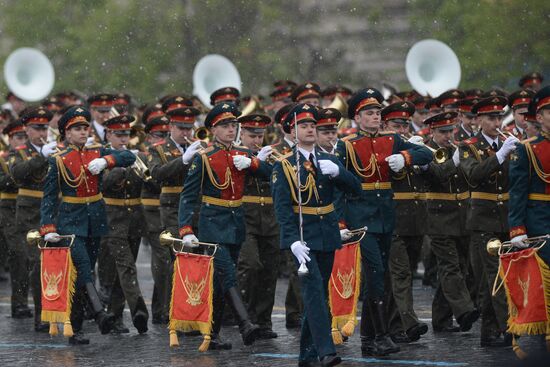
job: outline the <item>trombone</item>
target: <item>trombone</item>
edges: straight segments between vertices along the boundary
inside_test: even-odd
[[[131,170],[140,178],[145,182],[148,182],[152,180],[152,176],[151,175],[148,167],[139,156],[139,152],[133,155],[135,155],[135,161],[130,167]],[[123,149],[127,149],[126,145]]]
[[[169,230],[164,230],[159,236],[159,240],[161,245],[166,246],[171,246],[175,252],[182,252],[184,247],[183,240],[175,237],[172,234]],[[218,245],[213,243],[197,241],[195,244],[214,248],[214,252],[212,255],[217,251]],[[175,246],[176,243],[182,244],[179,250],[176,249]]]
[[[486,245],[486,249],[488,253],[492,256],[498,256],[502,254],[503,250],[507,250],[503,253],[509,252],[515,246],[509,241],[501,242],[498,238],[493,238],[488,241]],[[550,234],[540,236],[532,237],[528,238],[522,241],[530,245],[531,244],[544,241],[543,242],[540,247],[542,247],[550,237]]]
[[[39,231],[35,229],[32,229],[27,232],[26,237],[26,241],[28,245],[33,246],[37,246],[40,248],[46,247],[47,242],[45,242]],[[71,247],[73,243],[76,236],[73,234],[69,235],[59,235],[58,238],[63,239],[69,239],[71,240],[69,246],[70,247]]]

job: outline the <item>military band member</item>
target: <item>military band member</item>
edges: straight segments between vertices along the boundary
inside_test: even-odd
[[[476,98],[465,98],[459,101],[458,115],[458,119],[460,123],[456,129],[454,136],[454,141],[460,142],[475,136],[478,130],[477,122],[475,121],[476,115],[472,113],[472,107],[480,100]]]
[[[337,132],[338,124],[341,118],[341,113],[337,109],[331,108],[326,108],[318,111],[318,119],[316,127],[317,145],[324,153],[335,154],[336,147],[338,142],[338,136]]]
[[[269,94],[272,99],[272,103],[267,108],[271,113],[274,118],[274,114],[287,104],[292,103],[291,95],[296,85],[296,82],[283,80],[274,83],[274,90]]]
[[[277,334],[272,329],[271,315],[274,305],[280,253],[279,244],[279,227],[275,218],[269,180],[251,176],[246,176],[245,181],[243,203],[246,225],[246,238],[242,246],[238,264],[239,286],[242,295],[252,321],[260,327],[259,338],[264,339],[276,338]],[[255,114],[238,117],[238,121],[241,125],[241,144],[251,150],[254,156],[264,160],[271,154],[272,148],[262,148],[266,128],[271,124],[271,120],[268,116]]]
[[[21,121],[24,125],[28,139],[27,143],[15,148],[10,157],[10,171],[13,178],[19,187],[16,203],[16,222],[18,238],[17,243],[24,244],[26,234],[29,230],[38,228],[40,224],[40,207],[43,194],[44,182],[48,168],[47,158],[55,151],[55,142],[46,144],[48,124],[52,117],[51,113],[43,107],[38,107],[29,110],[21,117]],[[30,272],[29,277],[35,308],[35,331],[48,331],[48,325],[41,322],[41,298],[40,251],[36,246],[28,249]]]
[[[356,122],[359,128],[358,133],[350,136],[344,145],[345,149],[338,149],[337,154],[344,166],[361,180],[363,189],[360,195],[348,197],[345,219],[347,227],[353,229],[367,226],[368,230],[361,243],[362,260],[366,281],[363,291],[364,298],[361,323],[362,351],[366,354],[385,354],[397,352],[399,348],[389,337],[384,301],[384,279],[387,268],[391,239],[395,224],[395,214],[393,196],[390,179],[390,171],[399,172],[406,166],[428,164],[433,155],[424,147],[403,141],[401,137],[393,132],[387,133],[381,131],[380,111],[383,98],[382,94],[374,88],[365,88],[356,93],[349,101],[348,117]],[[375,335],[367,335],[367,329],[371,330],[374,325]]]
[[[239,90],[233,87],[225,87],[217,90],[212,93],[210,97],[210,102],[212,106],[214,106],[220,103],[232,103],[239,107],[240,101],[240,94]]]
[[[512,110],[514,121],[506,127],[506,131],[510,132],[519,139],[522,140],[528,138],[525,130],[527,128],[527,124],[524,113],[527,112],[528,107],[531,100],[534,94],[534,92],[530,90],[520,90],[511,94],[508,98],[508,104]]]
[[[310,82],[297,86],[293,91],[291,97],[293,102],[302,103],[307,103],[312,105],[316,107],[321,107],[321,90],[318,84]]]
[[[340,363],[341,359],[337,355],[332,339],[327,300],[328,285],[334,259],[334,251],[341,246],[341,241],[337,215],[333,204],[335,188],[356,194],[360,192],[359,181],[339,163],[336,157],[315,149],[315,126],[318,116],[314,105],[300,103],[291,110],[286,119],[290,134],[297,128],[298,145],[289,153],[275,163],[272,178],[272,191],[277,219],[281,227],[281,248],[291,250],[295,257],[295,270],[304,262],[310,272],[300,278],[304,311],[301,330],[299,366],[315,365],[320,360],[322,366],[332,366]],[[298,149],[300,156],[300,170],[301,184],[306,187],[297,189],[296,171],[292,167],[297,164],[294,149]],[[303,214],[303,242],[301,242],[298,214],[298,194],[302,196]]]
[[[524,241],[527,237],[534,237],[550,233],[550,85],[541,89],[533,98],[533,106],[536,113],[536,118],[542,127],[539,135],[531,138],[519,144],[510,161],[510,197],[509,214],[510,236],[512,244],[517,247],[527,247]],[[550,248],[546,244],[537,253],[550,265]]]
[[[344,86],[338,85],[331,85],[324,89],[321,93],[322,101],[322,106],[327,109],[336,97],[338,94],[345,101],[347,101],[353,93],[352,90]]]
[[[386,292],[390,301],[387,305],[389,311],[389,331],[394,341],[399,342],[409,342],[418,340],[429,329],[425,323],[420,322],[414,310],[412,290],[413,273],[420,258],[425,230],[426,210],[424,196],[424,180],[418,167],[406,167],[400,172],[392,174],[392,186],[394,193],[396,221],[389,256],[389,266],[392,292]],[[409,130],[411,119],[415,111],[414,103],[401,101],[389,105],[380,112],[384,130],[394,132],[404,137]],[[409,140],[414,141],[416,137]]]
[[[214,289],[213,334],[209,349],[229,349],[231,345],[222,341],[219,336],[225,298],[232,308],[234,314],[238,320],[239,330],[245,345],[251,345],[259,336],[259,327],[251,322],[247,311],[236,288],[237,282],[235,269],[240,249],[246,233],[243,207],[242,207],[245,179],[250,174],[259,177],[268,177],[271,171],[269,165],[252,156],[249,150],[243,147],[232,145],[236,137],[238,111],[236,105],[229,103],[221,103],[214,106],[207,116],[204,124],[214,136],[214,143],[197,155],[189,169],[180,198],[179,213],[179,233],[185,245],[191,247],[198,241],[217,243],[219,246],[214,256]],[[198,230],[198,240],[192,225],[194,212],[199,201],[201,201]],[[198,195],[202,192],[202,198]]]
[[[498,238],[502,241],[508,240],[508,176],[509,156],[515,150],[518,139],[511,136],[501,143],[497,129],[501,126],[504,108],[507,103],[506,97],[498,96],[483,99],[472,107],[472,112],[477,114],[477,119],[480,125],[481,132],[473,138],[463,141],[460,150],[460,166],[471,189],[470,207],[468,212],[467,229],[471,231],[470,248],[470,258],[476,282],[480,284],[480,296],[482,321],[481,326],[481,346],[505,346],[511,344],[511,338],[507,335],[503,337],[507,327],[507,308],[505,294],[502,290],[493,296],[491,290],[498,268],[498,258],[487,254],[486,245],[491,238]]]
[[[109,285],[111,290],[108,302],[108,311],[114,315],[116,319],[112,332],[117,333],[129,333],[128,329],[123,322],[124,302],[128,303],[132,321],[137,330],[141,334],[147,332],[148,312],[138,283],[136,263],[143,231],[144,216],[140,198],[143,180],[132,168],[114,167],[103,172],[103,194],[109,231],[101,240],[101,247],[100,252],[107,252],[100,256],[100,260],[113,263],[107,268],[115,270],[107,274]],[[131,130],[130,123],[134,122],[134,117],[129,115],[119,115],[104,122],[106,134],[105,138],[111,149],[121,152],[127,150]]]
[[[58,98],[54,96],[50,96],[43,101],[41,104],[53,114],[52,118],[49,123],[48,134],[47,142],[57,141],[59,135],[58,126],[58,122],[61,117],[63,113],[63,109],[64,107],[62,102]]]
[[[435,332],[441,332],[468,331],[479,317],[479,313],[475,308],[467,288],[465,279],[468,268],[468,259],[469,237],[466,228],[466,214],[469,195],[469,187],[459,167],[460,163],[458,149],[453,148],[452,138],[457,119],[457,112],[446,112],[433,116],[425,121],[432,129],[432,139],[428,145],[436,151],[434,161],[430,163],[427,169],[426,180],[429,186],[426,196],[428,215],[426,233],[431,237],[431,248],[437,260],[438,277],[440,281],[432,303],[432,324]],[[459,327],[453,326],[453,314],[457,320]]]
[[[415,111],[412,117],[412,121],[409,126],[409,130],[407,135],[416,135],[417,132],[426,128],[424,124],[424,120],[426,119],[428,113],[427,104],[429,97],[417,96],[411,101],[415,107]]]
[[[112,109],[114,106],[115,95],[103,93],[94,95],[88,98],[87,102],[89,106],[92,119],[92,125],[90,131],[91,135],[96,143],[105,144],[105,127],[103,126],[105,121],[112,117]]]
[[[521,89],[522,88],[528,88],[532,90],[537,91],[541,88],[542,83],[544,80],[543,75],[538,72],[532,72],[521,77],[518,83]]]
[[[3,106],[11,111],[14,117],[19,118],[17,117],[21,117],[22,113],[27,107],[25,101],[20,98],[13,93],[14,92],[9,91],[6,95],[6,101],[7,103],[3,105]]]
[[[534,137],[540,134],[542,127],[540,123],[537,119],[536,114],[535,107],[532,102],[531,102],[527,111],[524,112],[526,127],[525,131],[528,138]]]
[[[29,267],[28,254],[29,250],[27,244],[21,241],[21,237],[17,235],[16,218],[16,200],[18,188],[10,173],[8,163],[8,156],[9,152],[14,151],[17,147],[25,145],[27,141],[27,136],[23,125],[19,119],[8,124],[2,131],[4,135],[8,137],[10,151],[3,151],[0,154],[0,221],[2,230],[8,249],[7,253],[9,265],[11,285],[11,314],[13,318],[23,318],[32,317],[32,313],[27,304]]]

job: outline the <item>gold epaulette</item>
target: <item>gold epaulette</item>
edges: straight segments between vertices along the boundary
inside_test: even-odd
[[[357,134],[355,133],[348,135],[340,139],[341,140],[343,141],[347,141],[356,137],[357,137]]]
[[[379,134],[382,135],[393,135],[398,134],[394,131],[389,130],[387,131],[379,131]]]
[[[86,148],[84,149],[89,149],[87,150],[94,149],[98,149],[103,147],[103,145],[99,143],[94,143],[96,144],[92,144],[84,147]]]
[[[533,137],[520,141],[521,144],[526,144],[531,142],[537,139],[539,137],[537,136],[533,136]]]
[[[293,152],[289,152],[289,153],[282,155],[277,158],[277,161],[281,162],[282,161],[290,157],[295,153]]]
[[[208,147],[203,149],[201,154],[205,154],[209,153],[214,150],[214,146],[208,146]]]
[[[56,152],[51,155],[53,157],[61,156],[62,155],[68,152],[68,149],[63,149],[65,150],[61,150]]]

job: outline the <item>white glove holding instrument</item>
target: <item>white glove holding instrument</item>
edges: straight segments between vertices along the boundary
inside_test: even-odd
[[[530,245],[526,242],[523,241],[529,237],[526,235],[520,235],[512,238],[510,242],[511,242],[512,246],[518,248],[526,248]]]
[[[199,242],[198,238],[193,234],[186,234],[182,239],[184,247],[186,247],[195,248],[199,246],[197,242]]]
[[[353,237],[350,230],[348,229],[344,229],[340,230],[340,236],[342,241],[346,241]]]
[[[339,173],[339,169],[338,165],[331,161],[326,159],[318,161],[319,167],[323,175],[328,175],[333,178],[338,176],[340,172]]]
[[[502,164],[509,154],[515,150],[516,148],[516,144],[519,143],[519,139],[518,139],[514,136],[509,136],[504,142],[502,146],[496,153],[497,158],[499,162],[499,164]]]
[[[273,150],[273,148],[269,145],[262,147],[260,151],[258,152],[257,157],[260,161],[264,161],[272,154]]]
[[[385,158],[385,159],[388,163],[392,171],[397,172],[401,171],[404,168],[405,164],[405,160],[402,154],[394,154]]]
[[[311,260],[309,256],[308,257],[310,249],[304,244],[303,245],[301,241],[295,241],[290,247],[292,252],[297,259],[300,264],[304,264],[309,261]]]
[[[42,146],[40,152],[44,158],[48,158],[51,154],[55,153],[57,145],[57,142],[54,141],[46,144]]]
[[[410,142],[410,143],[423,146],[424,145],[424,141],[423,137],[416,135],[415,135],[408,139],[408,142]]]
[[[189,145],[185,151],[182,156],[182,160],[185,165],[189,164],[193,159],[195,155],[198,151],[202,149],[201,141],[198,140]]]
[[[240,171],[249,168],[251,164],[251,159],[246,156],[240,155],[237,155],[233,156],[233,162],[236,168]]]
[[[55,243],[60,241],[61,239],[59,234],[54,232],[55,233],[49,233],[44,236],[44,241],[46,242],[50,242]]]
[[[85,146],[89,146],[95,144],[95,138],[93,137],[88,137],[86,142],[85,145]]]
[[[88,169],[93,175],[97,175],[107,167],[107,161],[103,158],[94,158],[88,165]]]
[[[453,154],[452,159],[455,166],[456,167],[458,167],[460,163],[459,148],[456,148]]]

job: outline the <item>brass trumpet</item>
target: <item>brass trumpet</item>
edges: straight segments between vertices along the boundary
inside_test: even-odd
[[[488,241],[486,245],[486,249],[488,253],[492,256],[499,256],[502,250],[507,249],[509,250],[514,247],[510,241],[501,242],[498,238],[493,238]],[[530,244],[542,241],[546,241],[550,238],[550,234],[540,236],[527,238],[523,242]]]
[[[26,237],[26,241],[28,245],[33,246],[39,246],[39,247],[44,244],[44,240],[39,231],[35,229],[32,229],[27,232]],[[73,241],[74,241],[75,235],[59,235],[58,238],[62,238],[71,239],[71,246]]]
[[[176,243],[181,243],[183,248],[183,240],[175,237],[173,237],[172,233],[168,230],[164,230],[159,236],[159,240],[161,245],[166,246],[172,246]],[[218,245],[213,243],[203,242],[197,241],[199,242],[194,242],[199,245],[214,247],[217,248]]]
[[[445,148],[441,148],[435,149],[427,145],[423,145],[433,153],[435,162],[439,164],[443,163],[448,159],[447,152]]]
[[[139,156],[140,155],[136,154],[136,159],[134,163],[130,167],[135,174],[143,180],[143,181],[148,182],[153,179],[152,178],[149,169],[147,166]]]
[[[202,141],[209,142],[210,138],[210,134],[209,130],[205,127],[199,127],[195,129],[194,134],[194,138]]]

